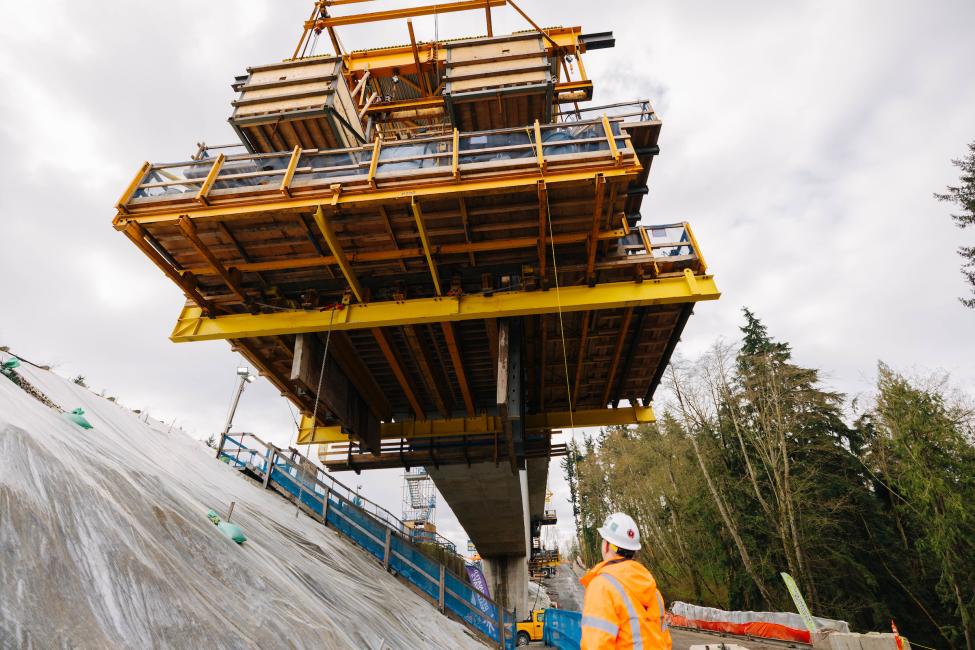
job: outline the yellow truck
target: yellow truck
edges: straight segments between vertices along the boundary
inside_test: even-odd
[[[543,609],[533,610],[530,618],[517,624],[516,643],[517,646],[526,646],[533,641],[541,641],[543,637],[544,621],[544,610]]]

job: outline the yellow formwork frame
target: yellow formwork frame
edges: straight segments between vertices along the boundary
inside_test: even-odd
[[[410,68],[413,64],[413,54],[411,45],[360,50],[348,53],[343,56],[346,67],[350,73],[359,73],[396,68]],[[579,26],[547,29],[549,35],[559,46],[555,47],[545,43],[546,53],[551,54],[554,50],[574,55],[583,51],[579,40],[583,29]],[[421,60],[431,65],[446,63],[447,50],[442,43],[418,42],[418,51]]]
[[[260,212],[269,212],[309,208],[316,208],[324,202],[337,207],[380,204],[401,204],[404,200],[419,199],[426,197],[461,197],[480,192],[511,191],[518,188],[535,187],[540,180],[550,187],[560,184],[591,180],[602,174],[606,179],[631,175],[640,171],[642,167],[635,158],[632,165],[618,166],[613,162],[590,166],[586,171],[560,171],[549,169],[542,173],[536,166],[531,172],[506,175],[491,179],[455,181],[448,177],[447,183],[407,189],[373,189],[366,185],[366,189],[334,185],[331,191],[316,192],[316,196],[272,199],[256,197],[231,203],[206,206],[195,204],[167,207],[152,211],[131,213],[132,209],[146,206],[123,206],[128,212],[120,210],[113,223],[116,230],[124,230],[127,224],[133,221],[146,225],[157,223],[175,223],[183,214],[194,220],[219,219]]]
[[[688,268],[682,275],[639,282],[623,282],[599,284],[592,287],[582,286],[563,287],[558,291],[521,291],[499,292],[489,296],[479,294],[366,303],[344,306],[333,314],[328,310],[295,310],[256,314],[234,314],[207,318],[198,306],[184,306],[170,339],[175,342],[184,342],[262,337],[334,330],[338,331],[430,323],[449,322],[591,310],[684,303],[718,299],[721,295],[711,275],[695,276]]]
[[[651,406],[632,406],[616,408],[592,409],[569,412],[556,412],[526,415],[525,426],[527,430],[552,430],[585,427],[621,426],[651,423],[657,420]],[[491,434],[503,432],[503,421],[499,416],[481,415],[472,417],[428,420],[411,420],[383,423],[381,429],[381,439],[404,439]],[[296,444],[326,444],[336,442],[348,442],[351,438],[342,431],[342,426],[315,426],[311,417],[303,414]]]

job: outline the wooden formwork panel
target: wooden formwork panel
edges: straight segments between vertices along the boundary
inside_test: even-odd
[[[535,121],[548,122],[551,118],[555,76],[553,59],[547,55],[541,36],[530,34],[511,37],[460,42],[448,45],[444,95],[454,126],[463,131],[473,131],[531,125]]]
[[[247,75],[234,85],[239,94],[233,103],[234,111],[229,121],[250,151],[265,153],[289,150],[296,146],[309,149],[351,147],[365,142],[364,132],[356,107],[343,75],[344,67],[341,57],[318,57],[249,68]]]

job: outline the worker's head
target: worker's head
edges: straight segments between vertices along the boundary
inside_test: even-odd
[[[624,513],[614,513],[607,516],[603,526],[598,529],[601,539],[601,552],[604,560],[608,560],[621,557],[626,558],[632,558],[641,546],[639,531],[634,520]]]

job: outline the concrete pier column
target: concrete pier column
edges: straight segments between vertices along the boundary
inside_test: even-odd
[[[482,557],[482,564],[485,576],[492,598],[507,609],[514,611],[516,620],[523,620],[529,616],[532,603],[529,599],[528,588],[528,577],[527,556],[500,556],[498,557]]]

